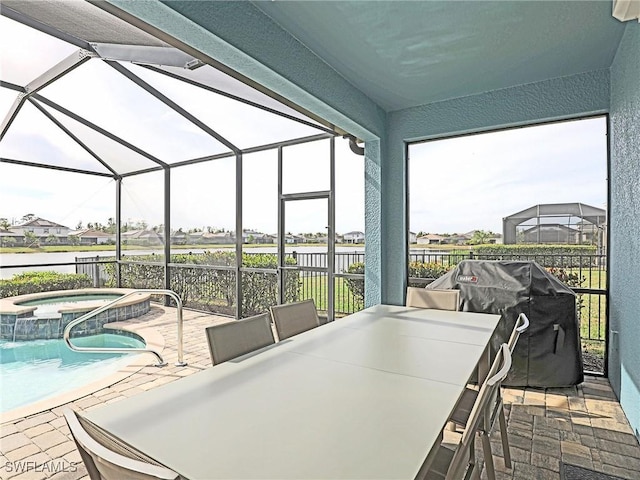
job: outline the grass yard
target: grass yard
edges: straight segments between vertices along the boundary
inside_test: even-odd
[[[301,277],[301,282],[299,292],[299,296],[300,300],[312,298],[314,301],[318,310],[322,312],[327,312],[328,292],[328,284],[326,275],[315,274]],[[344,278],[339,277],[335,279],[334,300],[335,312],[336,316],[343,316],[347,314],[354,313],[364,308],[363,302],[355,298],[349,289],[347,283]]]

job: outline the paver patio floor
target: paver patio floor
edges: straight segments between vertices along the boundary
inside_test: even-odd
[[[631,480],[640,479],[640,446],[607,380],[589,376],[582,385],[570,388],[552,389],[505,388],[504,395],[513,464],[511,470],[504,467],[499,432],[493,432],[492,441],[498,479],[559,479],[561,462],[585,467]],[[215,323],[231,321],[227,318],[184,310],[184,359],[189,365],[177,368],[176,314],[173,308],[154,306],[146,316],[124,322],[134,330],[152,329],[164,337],[165,347],[162,353],[169,365],[163,368],[152,367],[153,357],[149,355],[136,357],[134,372],[126,378],[94,392],[87,392],[67,405],[79,411],[86,411],[139,393],[202,370],[211,366],[204,328]],[[88,478],[63,417],[61,404],[25,417],[11,419],[0,426],[0,479],[70,479]]]

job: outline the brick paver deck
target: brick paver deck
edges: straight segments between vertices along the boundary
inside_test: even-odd
[[[498,430],[491,436],[498,479],[560,479],[560,462],[582,466],[628,479],[640,479],[640,447],[606,379],[590,377],[579,387],[556,389],[529,389],[505,388],[504,394],[513,467],[505,469]],[[148,355],[138,358],[130,376],[93,392],[86,392],[71,402],[66,404],[79,411],[87,411],[175,380],[211,366],[204,328],[214,323],[226,322],[231,319],[189,311],[184,312],[184,358],[189,366],[176,368],[177,354],[175,309],[155,306],[147,315],[124,323],[141,332],[148,329],[158,332],[164,337],[165,347],[162,353],[169,365],[163,368],[149,366],[154,358]],[[0,479],[31,480],[70,480],[88,477],[61,413],[63,404],[25,417],[10,420],[0,426]]]

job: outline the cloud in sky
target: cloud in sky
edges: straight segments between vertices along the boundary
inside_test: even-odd
[[[446,233],[463,233],[475,229],[502,231],[502,218],[537,204],[579,202],[602,208],[606,207],[607,183],[606,119],[596,118],[537,126],[428,142],[411,146],[409,167],[410,183],[410,229],[415,232]]]

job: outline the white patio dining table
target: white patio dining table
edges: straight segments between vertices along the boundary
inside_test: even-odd
[[[191,480],[234,479],[333,479],[414,478],[441,437],[441,431],[474,370],[488,350],[487,346],[500,319],[499,315],[420,309],[401,306],[377,305],[236,359],[129,398],[89,411],[86,416],[95,425]]]

